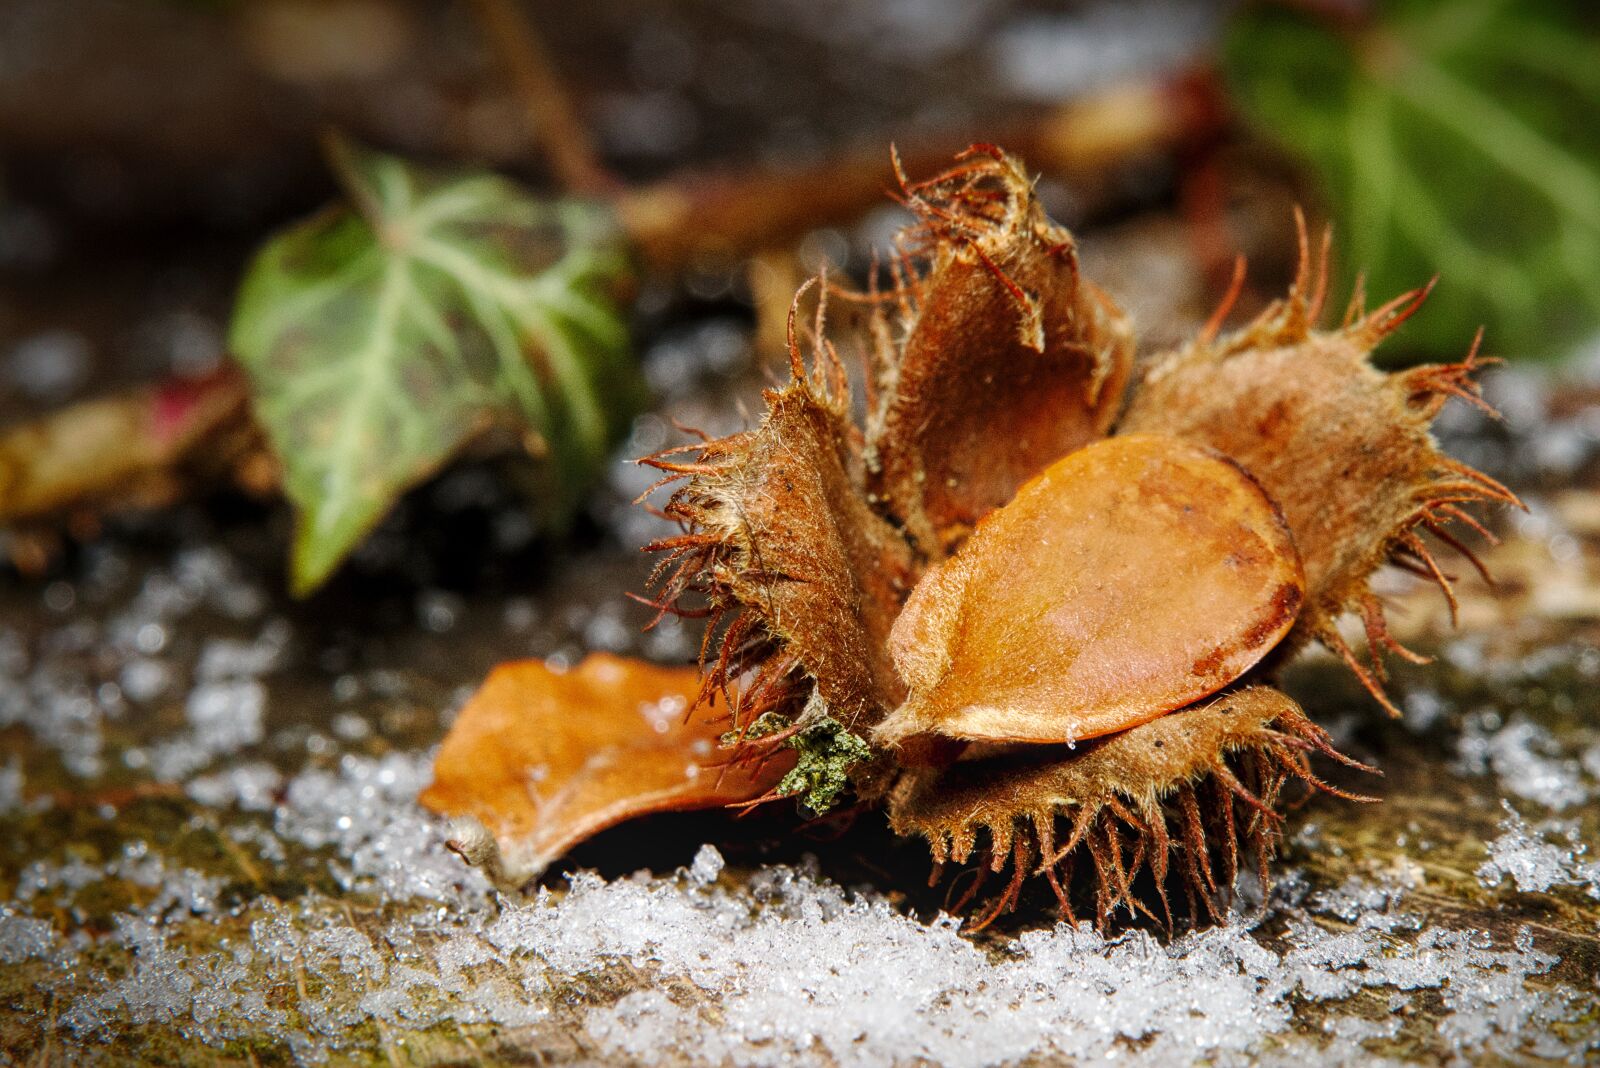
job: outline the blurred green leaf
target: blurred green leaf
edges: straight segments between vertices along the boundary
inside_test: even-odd
[[[1368,22],[1335,24],[1296,8],[1253,6],[1237,17],[1225,46],[1224,63],[1236,101],[1260,130],[1311,164],[1324,186],[1348,280],[1364,270],[1371,296],[1382,300],[1440,275],[1436,294],[1399,339],[1431,356],[1457,355],[1477,324],[1488,326],[1488,348],[1505,356],[1559,356],[1600,325],[1600,7],[1558,0],[1393,0],[1374,4],[1377,13]]]
[[[448,179],[340,142],[331,151],[352,206],[331,209],[271,239],[258,254],[241,288],[231,329],[232,350],[250,377],[255,410],[283,466],[286,492],[297,513],[290,581],[297,594],[317,588],[410,486],[427,477],[476,436],[498,426],[524,434],[548,468],[546,511],[563,516],[602,467],[609,447],[641,401],[642,385],[629,354],[626,324],[613,294],[628,265],[607,213],[594,206],[535,198],[505,179],[482,172]]]

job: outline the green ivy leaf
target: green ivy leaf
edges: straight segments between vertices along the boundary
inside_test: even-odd
[[[1599,8],[1562,0],[1392,0],[1378,3],[1371,22],[1339,25],[1283,7],[1252,7],[1236,20],[1224,49],[1224,64],[1237,103],[1260,129],[1312,165],[1324,185],[1350,279],[1363,270],[1373,298],[1386,298],[1440,275],[1434,296],[1401,338],[1431,356],[1459,355],[1464,337],[1480,322],[1488,326],[1490,348],[1514,356],[1561,356],[1573,342],[1600,329],[1600,68]]]
[[[642,385],[629,353],[626,324],[612,292],[627,270],[626,255],[606,212],[592,205],[538,199],[503,178],[484,173],[442,178],[390,157],[335,142],[330,153],[351,200],[278,235],[259,252],[241,288],[231,329],[231,349],[250,377],[255,410],[283,467],[286,492],[297,513],[290,582],[298,595],[316,588],[386,513],[400,494],[435,471],[470,440],[497,425],[521,432],[547,466],[545,508],[556,517],[568,511],[603,465],[609,447],[641,401]]]

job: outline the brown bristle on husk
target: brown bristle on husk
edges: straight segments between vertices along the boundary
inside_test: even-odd
[[[663,511],[686,531],[646,547],[666,554],[656,571],[660,609],[710,617],[700,659],[706,674],[702,701],[722,695],[730,707],[734,730],[743,733],[766,711],[797,716],[814,690],[827,714],[863,733],[902,698],[904,689],[886,654],[887,633],[916,576],[912,552],[902,535],[866,504],[858,434],[850,423],[848,381],[837,355],[824,339],[825,286],[813,329],[813,365],[809,373],[801,360],[792,309],[790,331],[793,380],[781,389],[766,391],[767,414],[759,428],[642,460],[682,481]],[[766,752],[769,742],[735,759]]]
[[[1029,873],[1046,877],[1066,918],[1075,919],[1069,892],[1075,863],[1086,853],[1094,871],[1096,923],[1104,928],[1118,907],[1172,927],[1168,876],[1176,875],[1185,892],[1191,917],[1220,920],[1222,901],[1236,877],[1241,849],[1254,858],[1264,886],[1269,884],[1267,865],[1282,835],[1276,806],[1285,785],[1294,780],[1356,800],[1371,800],[1327,787],[1309,768],[1308,753],[1317,752],[1361,768],[1334,750],[1325,732],[1307,719],[1291,699],[1269,686],[1252,686],[1079,747],[1020,747],[935,769],[920,769],[900,779],[889,799],[890,822],[899,834],[924,836],[931,848],[937,880],[944,865],[981,858],[979,877],[1012,867],[1011,882],[974,926],[984,926],[1015,904],[1022,882]],[[1162,915],[1133,892],[1134,878],[1148,870]]]

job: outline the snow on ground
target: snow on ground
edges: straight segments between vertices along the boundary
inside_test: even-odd
[[[1587,846],[1581,839],[1577,820],[1545,820],[1531,826],[1509,803],[1503,802],[1506,814],[1501,824],[1502,833],[1488,845],[1489,858],[1477,871],[1483,886],[1494,888],[1507,875],[1519,891],[1545,892],[1554,887],[1582,887],[1593,897],[1600,900],[1600,861],[1586,860]]]
[[[710,845],[683,872],[611,880],[576,874],[567,892],[514,901],[499,896],[443,848],[444,826],[413,803],[428,774],[428,754],[345,757],[334,771],[310,771],[290,779],[265,833],[285,844],[322,849],[341,887],[392,905],[382,921],[356,922],[337,902],[314,894],[282,904],[268,895],[223,907],[216,878],[166,864],[155,847],[134,844],[108,865],[38,863],[23,871],[14,900],[0,911],[0,961],[49,960],[66,1035],[88,1047],[131,1024],[167,1025],[217,1044],[236,1037],[283,1042],[302,1063],[316,1063],[375,1023],[401,1029],[492,1023],[511,1028],[538,1025],[572,985],[620,967],[647,978],[618,1000],[583,1010],[587,1042],[607,1057],[676,1062],[877,1065],[922,1059],[946,1065],[994,1065],[1051,1054],[1091,1063],[1173,1064],[1201,1056],[1229,1064],[1275,1048],[1307,1005],[1337,1006],[1365,990],[1386,996],[1390,1022],[1334,1017],[1318,1056],[1327,1062],[1364,1062],[1362,1041],[1389,1035],[1418,996],[1440,996],[1446,1006],[1439,1025],[1462,1057],[1582,1056],[1554,1033],[1595,1008],[1594,990],[1528,987],[1557,961],[1524,931],[1506,945],[1479,931],[1428,925],[1406,902],[1420,869],[1307,895],[1293,878],[1265,912],[1162,944],[1142,931],[1111,938],[1063,924],[1024,933],[995,951],[962,937],[954,920],[919,923],[873,892],[849,892],[804,868],[773,867],[735,883]],[[131,969],[101,970],[85,934],[63,935],[48,918],[91,884],[114,877],[150,889],[144,904],[118,915],[108,940],[129,952]],[[1484,873],[1535,890],[1596,876],[1573,843],[1536,845],[1514,814]],[[255,807],[261,769],[246,765],[207,784],[207,802]],[[249,939],[198,946],[194,926],[224,916],[249,919]],[[1258,938],[1263,925],[1288,925],[1277,949]]]
[[[499,895],[444,847],[445,826],[414,803],[429,776],[430,752],[394,738],[368,696],[392,697],[408,685],[398,670],[371,668],[333,675],[312,722],[284,722],[280,682],[316,655],[224,549],[180,549],[165,567],[139,574],[116,551],[90,551],[79,579],[46,587],[34,627],[0,623],[0,725],[29,740],[28,758],[0,760],[0,820],[50,816],[62,775],[91,794],[108,774],[168,787],[190,830],[218,829],[235,866],[191,867],[173,840],[124,840],[110,854],[67,841],[1,875],[0,966],[34,971],[51,1007],[33,1022],[81,1057],[136,1030],[156,1028],[218,1047],[233,1040],[282,1045],[302,1064],[423,1032],[513,1036],[559,1027],[596,1060],[652,1063],[1001,1065],[1035,1057],[1093,1063],[1374,1063],[1375,1050],[1398,1057],[1406,1021],[1421,1016],[1460,1061],[1549,1059],[1576,1063],[1600,1055],[1595,977],[1574,978],[1534,926],[1483,931],[1436,908],[1426,843],[1412,843],[1413,859],[1327,886],[1286,865],[1266,905],[1164,944],[1142,931],[1106,937],[1088,928],[1042,925],[1001,942],[968,939],[951,919],[917,920],[878,890],[840,887],[809,866],[730,870],[710,845],[684,871],[607,880],[579,873],[565,890],[514,900]],[[1567,730],[1585,710],[1462,705],[1446,693],[1413,688],[1406,721],[1420,738],[1455,723],[1453,774],[1481,784],[1485,796],[1512,798],[1469,887],[1537,915],[1527,893],[1600,899],[1600,866],[1582,838],[1600,789],[1600,746],[1592,726]],[[475,612],[555,658],[600,645],[682,657],[690,636],[671,627],[644,642],[614,609],[577,603],[551,608],[515,596],[487,605],[428,590],[417,598],[417,623],[446,642],[465,642]],[[1467,636],[1443,650],[1450,668],[1536,691],[1550,672],[1578,673],[1577,694],[1600,688],[1600,653],[1557,645],[1510,664],[1486,658],[1480,637]],[[634,452],[664,444],[666,423],[648,415],[636,426]],[[1535,514],[1522,534],[1558,546],[1565,533]],[[614,481],[618,506],[639,489],[637,469],[619,465]],[[651,533],[620,510],[610,520],[624,543]],[[60,763],[48,791],[32,782],[43,759]],[[1322,839],[1306,824],[1297,840],[1314,855]],[[90,907],[96,896],[120,902],[107,917]],[[277,888],[276,871],[292,872],[298,890]],[[118,812],[106,801],[98,817],[115,829]],[[718,351],[697,334],[684,351]]]

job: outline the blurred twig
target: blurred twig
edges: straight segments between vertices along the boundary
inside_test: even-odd
[[[583,122],[545,44],[515,0],[469,0],[487,40],[513,82],[531,132],[558,184],[571,193],[600,197],[616,192],[620,183],[602,165]]]
[[[895,185],[887,149],[832,159],[807,168],[728,170],[678,175],[649,186],[619,192],[614,202],[623,225],[648,263],[670,272],[710,260],[736,260],[756,251],[776,247],[811,229],[848,220],[882,199]],[[1084,189],[1101,186],[1131,161],[1161,156],[1214,141],[1226,127],[1227,117],[1219,86],[1210,72],[1187,72],[1167,80],[1132,83],[1076,100],[1035,118],[986,131],[985,138],[1022,157],[1032,169],[1057,176]],[[900,150],[906,173],[929,173],[942,169],[965,142],[957,137],[944,137]]]

